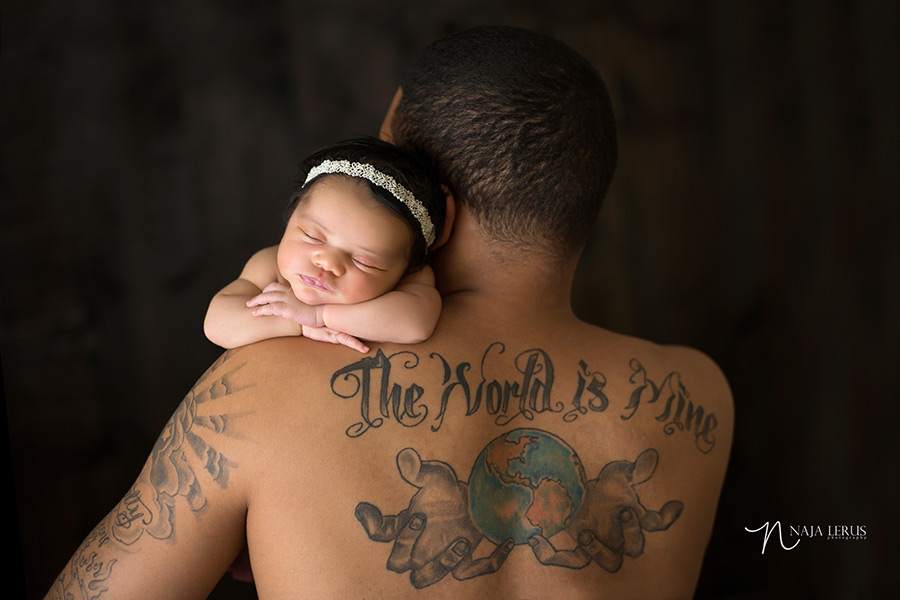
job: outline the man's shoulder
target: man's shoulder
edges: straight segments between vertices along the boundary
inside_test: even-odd
[[[716,396],[730,404],[731,400],[731,393],[725,374],[716,362],[708,355],[699,349],[682,345],[658,344],[644,340],[640,340],[646,349],[648,356],[685,378],[691,379],[696,387],[701,387],[710,392],[714,392]]]
[[[599,353],[616,356],[621,363],[627,361],[630,371],[652,369],[659,372],[664,372],[684,381],[690,381],[694,388],[701,388],[706,396],[714,397],[723,408],[731,409],[732,399],[730,388],[725,374],[712,357],[697,348],[674,344],[661,344],[642,338],[612,332],[596,327],[589,326],[590,334],[585,337],[593,342],[585,345],[586,349],[592,347]]]
[[[693,393],[706,400],[711,408],[715,409],[719,417],[720,428],[728,430],[730,436],[733,418],[733,399],[730,387],[725,374],[720,367],[710,356],[698,349],[686,346],[674,345],[659,345],[660,360],[669,365],[673,372],[677,373],[682,381],[692,386]]]
[[[626,421],[639,422],[652,431],[658,430],[653,423],[664,422],[664,437],[671,438],[689,432],[698,436],[697,443],[703,446],[726,448],[725,457],[733,436],[734,406],[731,390],[724,372],[710,356],[698,349],[682,345],[661,344],[641,338],[612,332],[596,327],[586,326],[577,348],[589,368],[593,365],[600,367],[605,378],[605,389],[625,405],[621,415]],[[652,416],[649,421],[641,417]]]
[[[341,345],[322,342],[298,336],[273,338],[230,350],[223,355],[223,359],[240,362],[253,372],[279,372],[285,378],[307,375],[354,357],[362,355]],[[265,383],[277,383],[274,379]]]

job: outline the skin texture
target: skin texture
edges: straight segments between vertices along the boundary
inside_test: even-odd
[[[710,358],[690,348],[659,345],[586,324],[571,314],[570,293],[577,257],[550,257],[504,247],[485,235],[462,201],[453,199],[450,237],[434,257],[434,269],[444,305],[434,335],[417,345],[376,344],[363,356],[342,346],[283,336],[228,352],[194,385],[167,426],[133,487],[83,543],[52,587],[47,597],[204,598],[246,542],[259,598],[689,598],[695,588],[727,464],[733,428],[733,404],[726,380]],[[480,488],[486,479],[523,492],[515,502],[496,503]],[[495,517],[530,526],[524,534],[514,525],[502,525],[488,537],[486,522]],[[547,439],[560,440],[555,453]]]

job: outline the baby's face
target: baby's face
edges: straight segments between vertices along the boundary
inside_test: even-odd
[[[291,216],[277,251],[278,270],[298,299],[310,305],[329,304],[352,304],[375,298],[394,288],[407,269],[412,234],[404,222],[371,197],[365,184],[342,177],[330,176],[315,183]]]

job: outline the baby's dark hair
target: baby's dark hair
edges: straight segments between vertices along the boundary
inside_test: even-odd
[[[315,183],[332,174],[324,173],[304,184],[310,171],[327,160],[336,161],[346,161],[370,165],[378,171],[390,177],[412,193],[425,208],[434,228],[434,239],[439,239],[442,233],[445,219],[445,197],[434,172],[417,154],[376,138],[364,137],[343,141],[316,151],[301,162],[299,167],[301,178],[293,190],[288,206],[287,217],[291,215]],[[426,264],[427,244],[420,224],[409,208],[391,192],[361,177],[368,187],[375,199],[403,220],[411,229],[413,242],[410,254],[408,271],[415,271]]]

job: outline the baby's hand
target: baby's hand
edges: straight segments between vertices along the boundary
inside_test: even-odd
[[[311,306],[297,299],[288,285],[274,282],[265,287],[264,291],[247,302],[247,306],[251,308],[256,307],[251,313],[255,316],[278,316],[303,325],[302,335],[310,339],[344,345],[363,353],[369,352],[369,348],[358,339],[348,334],[325,327],[321,307]]]
[[[331,343],[345,345],[362,353],[366,353],[370,350],[364,343],[352,336],[346,333],[337,331],[326,327],[317,327],[303,326],[303,336],[313,340],[330,342]]]
[[[308,305],[296,298],[288,285],[277,282],[273,282],[266,286],[262,293],[250,299],[247,303],[248,308],[255,308],[252,312],[253,316],[278,316],[308,327],[322,327],[324,323],[320,307]]]

